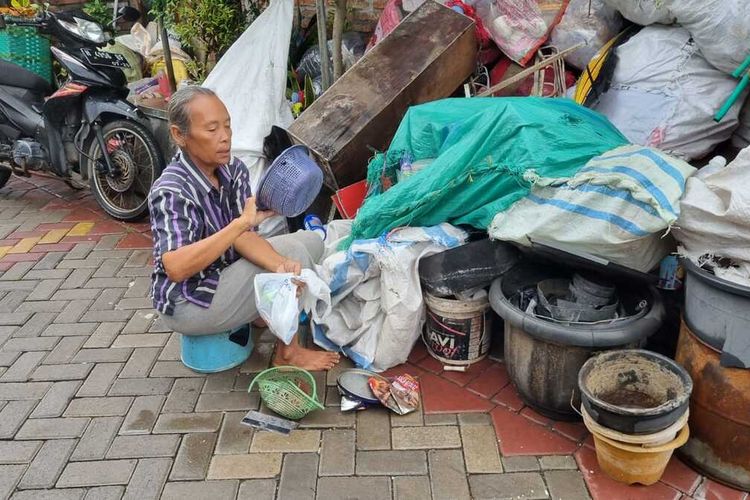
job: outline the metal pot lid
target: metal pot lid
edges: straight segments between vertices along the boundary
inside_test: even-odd
[[[368,404],[380,404],[380,402],[369,387],[368,379],[373,377],[386,381],[386,379],[377,373],[361,369],[350,369],[341,373],[337,380],[337,386],[342,393],[351,399],[359,400]]]

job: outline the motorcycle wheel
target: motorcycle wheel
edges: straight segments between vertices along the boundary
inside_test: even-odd
[[[2,188],[6,185],[12,174],[11,170],[7,168],[0,167],[0,188]]]
[[[123,221],[136,221],[145,216],[148,211],[148,197],[151,186],[160,175],[163,168],[163,160],[161,153],[151,132],[141,124],[128,120],[117,120],[105,124],[102,129],[105,144],[108,150],[115,172],[107,173],[96,167],[99,161],[104,161],[101,149],[96,138],[92,135],[85,149],[90,187],[99,205],[113,218]]]

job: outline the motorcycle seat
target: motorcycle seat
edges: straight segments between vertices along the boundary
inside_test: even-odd
[[[52,94],[52,89],[49,83],[44,79],[38,75],[18,65],[5,60],[0,59],[0,85],[22,88],[46,95]]]

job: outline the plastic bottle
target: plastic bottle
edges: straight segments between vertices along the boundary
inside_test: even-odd
[[[402,179],[408,177],[412,174],[412,165],[413,161],[412,157],[410,153],[405,153],[402,157],[400,161],[400,167]]]
[[[306,230],[311,231],[317,234],[325,241],[327,236],[327,232],[323,224],[321,219],[317,215],[311,214],[304,217],[303,225]]]

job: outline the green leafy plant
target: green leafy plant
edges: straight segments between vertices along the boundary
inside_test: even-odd
[[[88,0],[83,8],[83,11],[92,18],[105,29],[111,29],[112,11],[108,8],[105,0]]]
[[[247,25],[247,19],[238,0],[157,0],[152,3],[151,13],[156,19],[164,22],[180,39],[183,45],[191,50],[195,59],[188,67],[191,77],[200,82],[204,80],[219,58],[242,33]]]

